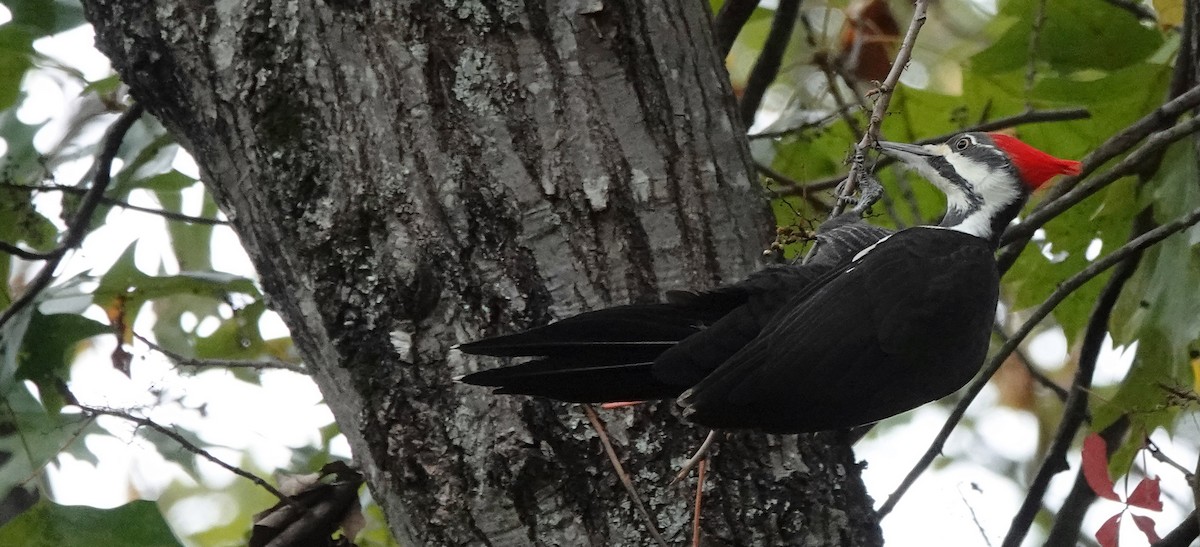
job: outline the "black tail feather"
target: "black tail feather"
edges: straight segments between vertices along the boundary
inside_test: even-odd
[[[457,348],[465,353],[506,357],[541,357],[532,361],[471,374],[460,379],[465,383],[494,387],[497,394],[521,394],[543,396],[570,402],[603,402],[673,398],[687,387],[667,384],[657,379],[650,369],[657,357],[680,341],[700,331],[709,316],[686,306],[663,304],[629,305],[589,312],[521,333],[485,339],[461,345]]]
[[[629,305],[589,312],[516,334],[494,337],[460,345],[457,349],[470,354],[500,356],[545,356],[575,354],[582,352],[611,354],[615,357],[622,355],[655,356],[685,338],[699,331],[703,319],[681,307],[670,304],[650,304],[646,305]]]
[[[543,359],[516,365],[483,371],[466,376],[460,381],[476,385],[495,387],[494,394],[519,394],[550,397],[561,401],[598,403],[605,402],[654,400],[673,398],[683,391],[684,387],[667,385],[655,379],[651,371],[652,361],[614,364],[582,364],[578,361],[566,361],[559,359]]]

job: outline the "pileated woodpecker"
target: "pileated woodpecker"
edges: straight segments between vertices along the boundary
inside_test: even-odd
[[[997,303],[998,276],[994,255],[1002,231],[1020,210],[1030,192],[1055,175],[1079,173],[1079,163],[1055,158],[1005,134],[963,133],[941,144],[922,146],[880,141],[879,149],[914,168],[947,195],[947,212],[939,226],[921,226],[896,232],[841,218],[826,223],[818,236],[818,254],[805,265],[767,268],[736,284],[703,293],[669,291],[666,303],[621,306],[589,312],[521,333],[485,339],[458,346],[463,353],[509,357],[538,357],[530,362],[468,374],[462,382],[495,388],[496,393],[538,395],[571,402],[611,402],[678,398],[689,421],[714,428],[750,428],[783,434],[855,427],[898,414],[954,392],[977,373],[985,357]]]

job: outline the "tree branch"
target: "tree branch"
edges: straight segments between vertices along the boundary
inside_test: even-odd
[[[1123,158],[1109,170],[1074,187],[1052,200],[1049,196],[1027,217],[1020,223],[1009,228],[1002,237],[1002,244],[1006,245],[1030,236],[1047,222],[1092,194],[1124,176],[1135,173],[1142,162],[1152,157],[1160,150],[1180,139],[1200,130],[1200,115],[1167,129],[1151,134],[1144,144]],[[1101,163],[1125,150],[1114,151],[1115,141],[1111,139],[1083,160],[1083,174],[1070,178],[1072,182],[1080,180],[1093,170]]]
[[[667,543],[658,530],[655,521],[646,508],[641,499],[640,495],[628,474],[625,470],[610,441],[605,428],[591,404],[581,404],[587,418],[596,432],[603,447],[620,481],[630,496],[637,512],[642,519],[644,524],[655,541],[661,547],[667,547]]]
[[[228,220],[193,216],[166,210],[135,205],[121,200],[104,196],[99,199],[102,204],[119,207],[155,215],[171,220],[196,224],[213,225],[229,225]],[[32,185],[24,185],[0,182],[0,186],[14,189],[38,191],[55,191],[78,195],[86,194],[88,189],[79,187],[54,184]]]
[[[126,133],[143,113],[143,108],[140,103],[135,103],[112,124],[103,138],[101,149],[97,155],[95,163],[93,184],[84,195],[78,211],[69,225],[64,239],[56,249],[42,255],[45,262],[34,279],[30,282],[25,291],[0,314],[0,329],[19,312],[32,303],[39,293],[53,281],[56,268],[61,262],[67,251],[78,246],[86,234],[92,218],[111,180],[112,164]]]
[[[728,55],[741,30],[759,4],[759,0],[727,0],[721,7],[714,19],[714,40],[719,56],[723,59]]]
[[[743,91],[739,108],[740,115],[746,128],[752,126],[755,116],[766,90],[778,75],[784,53],[791,39],[799,10],[800,0],[780,0],[776,9],[770,30],[759,56],[755,62]]]
[[[305,375],[310,374],[304,367],[276,359],[268,361],[256,361],[213,359],[198,359],[185,356],[167,349],[134,332],[133,336],[155,351],[167,357],[178,365],[200,368],[242,368],[258,370],[285,370]]]
[[[1035,367],[1021,349],[1018,346],[1013,352],[1018,358],[1031,377],[1040,385],[1052,392],[1061,402],[1066,402],[1069,394],[1067,390],[1060,386]],[[998,323],[993,325],[993,332],[1000,340],[1002,344],[1007,342],[1009,338],[1008,334],[1004,331],[1003,326]]]
[[[896,58],[888,75],[878,89],[878,97],[875,104],[866,130],[855,147],[855,152],[848,175],[839,192],[839,198],[834,204],[831,218],[843,212],[846,201],[855,191],[864,166],[866,151],[875,145],[882,121],[887,112],[893,92],[897,85],[901,75],[910,58],[918,34],[926,19],[928,0],[914,0],[914,11],[909,27],[897,53]]]
[[[1084,516],[1097,497],[1096,493],[1088,484],[1081,468],[1077,472],[1073,485],[1062,505],[1057,512],[1055,520],[1046,541],[1045,545],[1073,545],[1079,536]],[[1129,420],[1127,416],[1122,416],[1098,433],[1106,442],[1107,455],[1111,456],[1120,445],[1121,440],[1129,429]]]
[[[304,513],[308,510],[260,477],[250,472],[227,463],[221,460],[202,448],[192,443],[171,429],[148,418],[135,416],[125,411],[91,406],[76,403],[76,405],[86,413],[93,415],[107,415],[117,417],[154,430],[176,442],[186,450],[256,484],[296,510]]]
[[[1098,357],[1108,331],[1108,326],[1112,311],[1126,283],[1137,269],[1142,253],[1138,251],[1131,253],[1118,264],[1099,296],[1088,322],[1080,351],[1076,373],[1069,396],[1065,404],[1060,424],[1028,489],[1025,498],[1014,518],[1001,547],[1019,547],[1042,505],[1044,496],[1052,476],[1067,469],[1066,455],[1080,426],[1084,423],[1088,410],[1088,398]],[[1134,240],[1144,232],[1149,223],[1148,214],[1144,213],[1136,221],[1130,240]]]
[[[880,517],[887,516],[919,476],[923,473],[942,450],[949,435],[961,420],[967,408],[987,383],[995,372],[1008,356],[1051,311],[1073,292],[1096,276],[1119,263],[1132,254],[1140,252],[1170,236],[1200,222],[1200,207],[1187,215],[1149,231],[1103,257],[1099,258],[1080,271],[1061,283],[1042,305],[1038,307],[1022,326],[996,353],[966,389],[963,397],[955,407],[928,449],[879,510]]]

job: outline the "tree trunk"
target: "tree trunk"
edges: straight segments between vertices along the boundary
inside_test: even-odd
[[[187,147],[255,262],[271,305],[281,313],[402,545],[645,545],[650,540],[578,406],[522,397],[497,397],[451,380],[456,375],[501,364],[452,351],[454,343],[549,322],[589,308],[656,299],[664,289],[706,287],[738,279],[754,269],[774,223],[752,171],[724,69],[713,50],[709,17],[701,1],[431,2],[292,1],[203,2],[84,0],[98,41],[134,94]],[[703,526],[709,544],[871,545],[881,543],[878,527],[850,448],[831,438],[736,434],[718,444],[704,503]],[[681,422],[674,404],[667,402],[602,415],[662,534],[675,544],[689,538],[693,482],[669,489],[665,483],[706,432]]]

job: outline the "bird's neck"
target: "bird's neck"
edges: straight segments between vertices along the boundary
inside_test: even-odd
[[[1004,230],[1020,211],[1028,195],[1019,191],[995,192],[991,195],[987,196],[969,192],[958,192],[948,193],[947,212],[939,226],[973,235],[990,242],[993,248],[997,248]]]

